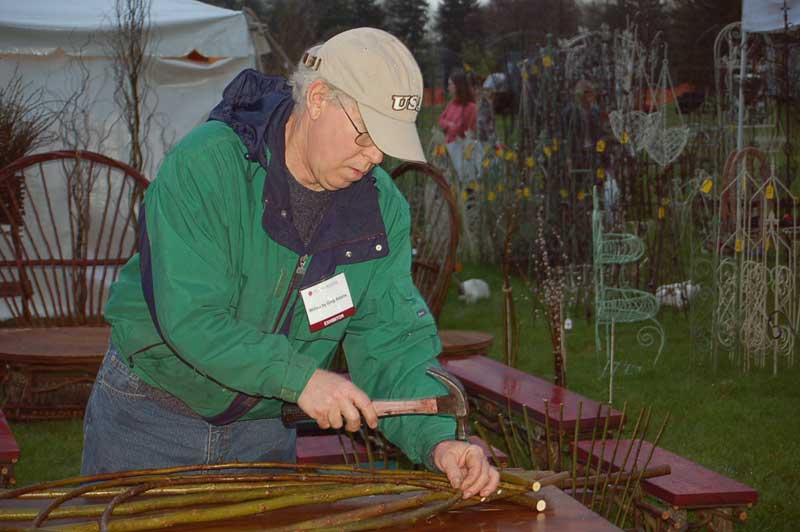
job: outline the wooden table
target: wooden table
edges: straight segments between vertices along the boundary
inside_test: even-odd
[[[82,416],[91,388],[108,346],[110,328],[106,326],[78,326],[72,327],[20,328],[0,328],[0,378],[6,393],[2,407],[9,419],[18,420],[54,419]]]
[[[18,460],[20,455],[20,451],[17,443],[2,411],[0,409],[0,488],[4,488],[15,485],[15,481],[13,473],[14,466]]]
[[[509,503],[488,504],[448,513],[434,518],[430,522],[395,528],[394,530],[451,530],[455,531],[474,530],[487,531],[566,532],[608,532],[621,530],[551,485],[542,490],[552,507],[540,514]],[[251,518],[230,520],[224,522],[205,525],[178,526],[168,529],[175,532],[202,531],[228,532],[233,531],[257,531],[310,519],[323,513],[335,513],[352,509],[364,503],[375,504],[393,499],[402,495],[379,496],[275,511]],[[18,501],[0,500],[0,508],[17,507],[42,507],[45,502],[27,499]],[[23,522],[0,522],[0,526],[25,526]],[[44,526],[67,522],[63,521],[48,522]]]

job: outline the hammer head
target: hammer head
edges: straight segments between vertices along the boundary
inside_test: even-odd
[[[431,367],[427,369],[427,374],[431,376],[443,384],[447,389],[447,395],[437,397],[437,409],[439,414],[445,414],[455,416],[457,424],[457,439],[463,441],[467,440],[466,428],[468,420],[468,404],[467,395],[460,381],[439,367]]]

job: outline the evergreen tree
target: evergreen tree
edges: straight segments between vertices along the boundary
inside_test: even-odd
[[[445,48],[457,54],[461,54],[464,46],[481,40],[482,36],[479,13],[479,5],[477,0],[443,0],[438,8],[435,19],[435,28],[438,34],[440,44]]]
[[[428,18],[428,4],[426,0],[385,0],[384,6],[387,17],[386,23],[388,31],[400,39],[415,55],[422,54],[426,47],[425,28]]]
[[[365,26],[379,28],[383,29],[385,22],[385,14],[383,8],[374,0],[350,0],[349,5],[353,22],[353,27],[361,27]]]

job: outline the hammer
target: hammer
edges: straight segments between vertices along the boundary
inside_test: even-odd
[[[429,367],[426,373],[444,385],[448,391],[447,395],[419,399],[401,400],[376,400],[372,402],[378,417],[412,414],[420,414],[435,415],[439,414],[455,416],[457,424],[456,436],[458,440],[466,441],[466,424],[468,416],[468,405],[466,393],[461,383],[454,377],[440,368],[436,367]],[[295,404],[285,403],[282,408],[282,419],[285,426],[312,419],[302,409]]]

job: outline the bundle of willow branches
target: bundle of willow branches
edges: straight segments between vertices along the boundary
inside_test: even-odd
[[[472,506],[491,501],[507,500],[540,513],[547,508],[547,502],[539,491],[542,487],[563,481],[558,475],[538,473],[534,482],[520,476],[504,475],[497,491],[489,497],[463,498],[461,492],[453,489],[444,475],[421,471],[359,469],[353,467],[310,464],[260,463],[228,463],[111,473],[49,482],[0,493],[0,528],[10,523],[20,524],[14,530],[89,532],[149,530],[179,525],[196,525],[245,518],[281,509],[376,495],[407,494],[378,504],[366,504],[356,509],[319,517],[270,530],[364,530],[417,523],[449,510]],[[30,508],[30,499],[40,499],[44,508]],[[2,500],[18,500],[21,507],[13,508]]]

